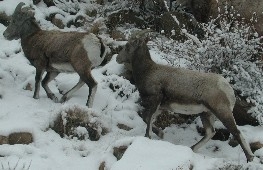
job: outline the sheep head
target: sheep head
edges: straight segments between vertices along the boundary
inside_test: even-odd
[[[9,25],[6,30],[5,30],[3,34],[6,39],[11,40],[20,38],[20,34],[22,30],[22,26],[26,21],[30,19],[34,19],[34,13],[30,7],[22,7],[26,4],[22,2],[20,2],[17,6],[12,16],[12,18]]]
[[[138,49],[139,47],[146,46],[146,44],[148,40],[149,39],[142,38],[139,38],[135,39],[130,39],[126,44],[122,50],[121,50],[116,59],[117,63],[122,64],[131,64],[132,58],[135,53]]]

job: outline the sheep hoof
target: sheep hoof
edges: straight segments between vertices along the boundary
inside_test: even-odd
[[[55,103],[59,103],[59,101],[57,97],[55,97],[52,99]]]
[[[149,138],[150,140],[151,138],[151,136],[146,134],[145,133],[145,137]]]
[[[34,99],[39,99],[39,96],[33,96]]]
[[[247,157],[247,162],[252,162],[253,161],[257,162],[257,159],[253,159],[257,157],[254,157],[256,156],[250,155],[248,156]]]
[[[152,127],[153,134],[154,132],[159,138],[163,139],[164,133],[162,130],[156,127]]]
[[[33,96],[34,99],[39,99],[39,94],[36,94],[36,91]]]

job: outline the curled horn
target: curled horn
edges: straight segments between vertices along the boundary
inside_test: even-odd
[[[23,7],[21,10],[21,12],[24,12],[30,14],[28,15],[33,17],[34,15],[34,10],[33,12],[34,9],[30,7]]]
[[[26,5],[25,4],[24,2],[20,2],[17,6],[15,10],[15,12],[17,12],[21,11],[22,6]]]

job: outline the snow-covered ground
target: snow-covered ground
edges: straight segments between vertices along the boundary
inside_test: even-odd
[[[29,132],[33,134],[34,142],[28,145],[23,145],[19,144],[15,145],[0,145],[0,169],[4,170],[8,169],[53,170],[63,169],[64,170],[98,170],[100,165],[105,161],[105,169],[110,170],[172,170],[179,169],[186,170],[192,168],[196,170],[223,169],[232,168],[247,169],[263,169],[263,165],[259,163],[262,156],[263,158],[263,149],[258,150],[254,153],[258,157],[253,163],[247,163],[245,156],[240,146],[234,147],[229,146],[227,141],[221,141],[211,140],[195,154],[189,147],[202,138],[196,131],[196,124],[201,124],[198,117],[194,124],[186,125],[173,125],[165,129],[164,139],[162,140],[155,136],[151,139],[143,137],[145,132],[146,125],[138,115],[137,111],[139,107],[137,101],[139,97],[138,91],[134,91],[135,87],[126,80],[118,75],[124,67],[116,63],[116,54],[108,64],[103,67],[94,69],[92,73],[98,83],[98,89],[96,94],[93,108],[89,110],[99,115],[100,122],[107,128],[109,132],[97,141],[71,139],[67,138],[62,138],[55,132],[49,128],[55,118],[63,109],[75,106],[85,108],[89,88],[85,85],[78,91],[66,102],[62,104],[53,102],[47,97],[42,87],[40,91],[40,99],[36,100],[32,98],[33,94],[32,90],[26,90],[26,86],[30,84],[34,91],[34,83],[35,69],[24,56],[19,40],[8,41],[4,39],[3,34],[6,27],[0,23],[0,135],[7,135],[13,132]],[[57,97],[62,97],[58,89],[65,91],[69,89],[77,83],[78,79],[78,74],[60,74],[55,80],[50,83],[50,87]],[[244,126],[239,128],[249,142],[255,142],[259,141],[263,143],[263,127]],[[42,28],[51,29],[56,28],[49,22],[44,20],[45,16],[49,12],[41,2],[36,8],[36,16]],[[0,12],[5,12],[10,15],[19,2],[15,0],[5,0],[0,2]],[[113,147],[124,145],[129,146],[122,158],[118,162],[113,153]],[[118,85],[126,95],[122,96],[118,96],[118,90],[114,92],[108,87],[110,83]],[[152,56],[156,62],[163,62],[160,56],[160,52],[151,51]],[[118,128],[117,123],[125,124],[133,129],[128,131]],[[60,10],[53,7],[49,10]],[[27,0],[23,2],[31,2]]]

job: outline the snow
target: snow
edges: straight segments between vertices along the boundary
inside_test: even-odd
[[[263,169],[257,158],[253,163],[246,163],[246,158],[240,146],[234,147],[229,146],[227,141],[221,141],[211,140],[196,153],[189,148],[203,137],[196,132],[196,127],[200,121],[199,117],[193,124],[173,125],[164,129],[164,140],[154,136],[150,139],[144,137],[146,125],[138,115],[139,105],[139,94],[135,86],[122,77],[118,76],[123,69],[123,65],[116,64],[116,54],[107,65],[92,70],[92,74],[98,83],[98,87],[93,108],[86,108],[85,106],[88,95],[88,86],[84,86],[79,90],[65,103],[55,103],[48,99],[42,86],[40,92],[40,100],[33,99],[35,69],[24,56],[19,40],[7,41],[2,35],[6,27],[0,23],[0,122],[0,135],[7,135],[14,132],[29,132],[33,134],[34,142],[28,145],[19,144],[15,145],[0,145],[0,169],[56,170],[60,169],[67,170],[97,170],[104,161],[106,170],[133,170],[137,169],[146,170],[162,170],[181,169],[185,170],[191,167],[196,170],[218,169],[228,165],[234,165],[249,169]],[[67,137],[62,138],[50,128],[56,116],[63,110],[75,106],[83,108],[95,113],[97,119],[110,131],[97,141],[71,139]],[[73,87],[78,81],[78,74],[60,74],[49,86],[58,98],[62,97],[58,90],[66,91]],[[35,9],[36,17],[43,29],[58,29],[45,19],[46,16],[54,11],[60,11],[57,7],[47,8],[41,2]],[[241,126],[240,129],[249,142],[263,141],[263,127]],[[11,15],[18,1],[13,0],[0,1],[0,11]],[[113,154],[113,147],[126,145],[128,148],[121,159],[117,160]],[[151,54],[155,62],[165,64],[170,64],[162,58],[162,53],[152,47]],[[174,59],[173,65],[178,65],[185,67],[187,61],[181,58]],[[120,123],[129,126],[132,130],[126,131],[117,127]],[[257,157],[263,158],[263,148],[255,152]],[[87,134],[83,128],[76,128],[77,132],[81,134]],[[25,90],[28,84],[32,86],[32,90]],[[66,18],[73,17],[61,11]],[[110,88],[110,83],[114,87],[119,87],[114,90]],[[109,42],[113,40],[109,38],[104,38]],[[25,1],[28,5],[33,2]],[[223,126],[220,122],[216,126]],[[124,42],[116,42],[120,44]]]
[[[112,170],[117,170],[121,169],[132,170],[136,169],[139,170],[169,170],[174,168],[189,169],[191,162],[193,158],[193,154],[192,150],[188,147],[176,145],[167,142],[159,141],[153,141],[149,139],[142,137],[137,137],[128,148],[124,154],[121,160],[113,165]],[[184,154],[177,154],[182,153]]]

